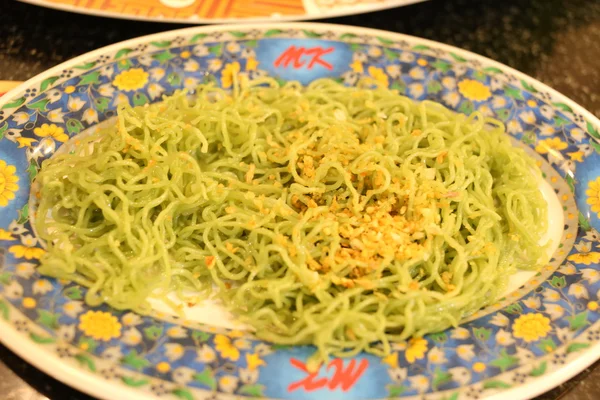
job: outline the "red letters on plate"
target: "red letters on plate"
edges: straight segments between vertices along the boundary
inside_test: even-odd
[[[333,66],[329,63],[323,60],[321,57],[334,51],[333,46],[325,49],[321,47],[315,47],[311,48],[299,47],[292,45],[285,50],[277,59],[274,63],[274,67],[282,67],[286,68],[291,65],[295,70],[306,66],[306,68],[310,70],[317,64],[329,70],[333,70]]]
[[[288,386],[288,392],[292,392],[301,388],[308,392],[324,388],[331,390],[336,390],[339,386],[344,392],[352,388],[368,367],[368,360],[364,359],[357,365],[356,360],[351,360],[345,369],[343,359],[334,359],[327,365],[326,370],[329,372],[332,367],[336,369],[332,377],[318,377],[319,371],[311,372],[307,369],[306,365],[297,359],[291,358],[290,361],[291,365],[307,374],[306,377],[293,383]]]

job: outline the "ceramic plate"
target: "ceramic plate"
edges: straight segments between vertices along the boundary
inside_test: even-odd
[[[20,0],[25,2],[42,6],[80,13],[107,17],[153,21],[192,24],[255,21],[259,20],[286,21],[329,18],[375,11],[417,3],[426,0],[122,0],[100,1],[76,0]]]
[[[241,397],[291,399],[345,399],[422,398],[423,394],[432,399],[529,398],[564,381],[594,362],[600,356],[600,234],[600,145],[600,121],[579,106],[544,85],[503,65],[452,47],[398,34],[350,27],[314,24],[258,24],[187,29],[149,36],[113,45],[71,60],[28,81],[0,99],[0,338],[9,348],[49,374],[81,390],[101,398],[135,398],[226,399]],[[147,317],[103,307],[92,308],[83,303],[84,288],[37,274],[37,261],[44,252],[30,226],[28,202],[30,187],[42,160],[55,152],[67,139],[114,116],[118,103],[141,105],[155,101],[181,87],[191,88],[211,78],[227,86],[238,71],[254,76],[270,75],[282,80],[296,79],[306,83],[321,77],[332,77],[350,85],[366,74],[414,99],[434,99],[463,114],[476,110],[505,122],[508,133],[537,159],[546,179],[557,248],[549,264],[537,273],[517,276],[505,297],[473,316],[457,328],[395,345],[391,356],[380,358],[363,353],[351,359],[334,359],[311,374],[305,364],[312,347],[281,347],[258,341],[242,331],[203,322],[203,311],[191,310],[186,321],[159,310]]]

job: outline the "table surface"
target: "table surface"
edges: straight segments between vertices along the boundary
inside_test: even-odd
[[[457,46],[483,55],[513,67],[553,87],[596,115],[600,116],[600,17],[600,0],[431,0],[424,3],[369,14],[331,19],[324,22],[370,27],[413,35]],[[103,46],[134,37],[184,27],[180,25],[106,19],[51,10],[9,0],[0,0],[0,80],[25,80],[68,59]],[[91,398],[62,384],[29,365],[0,344],[0,397],[6,400],[36,400],[41,399],[82,400]],[[600,391],[600,361],[571,380],[541,396],[538,400],[584,400],[597,398]]]

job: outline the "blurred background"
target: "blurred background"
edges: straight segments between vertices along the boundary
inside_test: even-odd
[[[547,84],[578,103],[600,117],[600,0],[431,0],[402,7],[370,13],[315,21],[375,28],[417,36],[456,46],[485,56],[510,66]],[[190,26],[181,24],[121,20],[90,16],[49,9],[11,0],[0,0],[0,81],[24,81],[66,60],[106,45],[143,35]],[[8,400],[69,399],[90,399],[43,374],[0,345],[0,399]],[[577,400],[597,399],[600,392],[600,363],[596,363],[578,376],[557,388],[539,397],[544,400],[556,399]]]

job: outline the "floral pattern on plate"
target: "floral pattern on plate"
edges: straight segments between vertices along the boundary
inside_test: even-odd
[[[139,40],[68,64],[61,70],[54,70],[22,89],[0,105],[0,266],[0,320],[61,359],[108,381],[143,392],[186,399],[228,398],[232,395],[278,398],[380,398],[428,395],[433,398],[474,398],[519,386],[559,369],[600,342],[599,303],[600,299],[599,204],[600,187],[598,125],[569,102],[530,79],[522,78],[484,59],[417,39],[325,28],[289,29],[278,26],[176,32],[164,35],[162,40]],[[463,114],[477,111],[505,122],[508,132],[539,157],[539,164],[564,206],[565,231],[554,259],[523,287],[454,329],[394,345],[392,354],[384,358],[363,354],[351,359],[333,359],[315,372],[306,365],[312,348],[277,346],[262,342],[242,332],[210,327],[159,314],[147,316],[84,304],[86,290],[71,283],[41,277],[34,268],[44,251],[29,224],[29,191],[41,163],[71,137],[114,116],[119,103],[139,105],[160,100],[161,96],[183,88],[193,91],[199,83],[214,82],[228,89],[237,73],[253,77],[271,75],[280,80],[297,79],[305,83],[321,77],[331,77],[350,85],[366,75],[412,98],[435,100]]]

